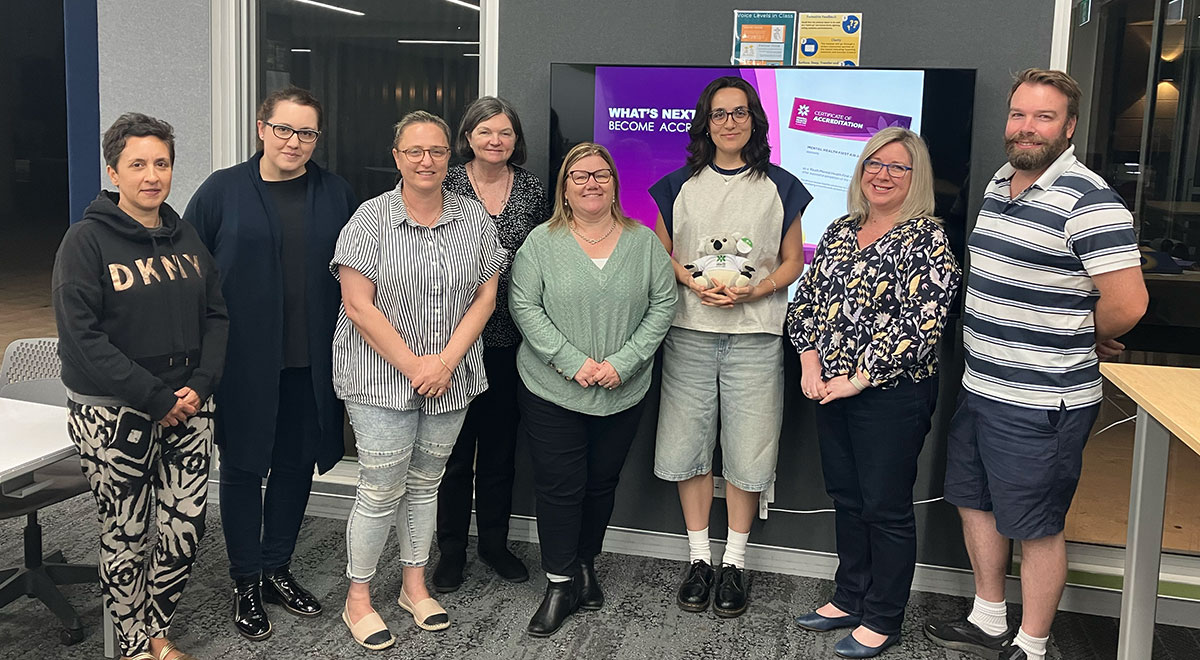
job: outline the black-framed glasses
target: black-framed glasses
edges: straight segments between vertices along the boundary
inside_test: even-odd
[[[750,110],[745,106],[739,106],[730,111],[722,108],[715,109],[709,113],[710,122],[714,124],[721,124],[726,122],[729,117],[733,118],[735,123],[744,123],[750,116]]]
[[[906,174],[914,168],[896,163],[886,164],[880,161],[872,159],[866,159],[863,164],[863,170],[869,174],[876,174],[886,167],[889,176],[895,179],[902,179]]]
[[[612,178],[612,170],[608,168],[593,171],[573,170],[568,172],[568,176],[573,183],[581,186],[586,184],[590,178],[594,178],[598,184],[604,184],[609,182]]]
[[[422,161],[426,152],[428,152],[432,160],[437,161],[444,160],[448,158],[450,154],[450,148],[441,146],[435,146],[430,148],[412,147],[401,151],[411,163],[418,163]]]
[[[283,124],[275,124],[270,122],[264,121],[265,125],[270,126],[274,135],[281,140],[290,140],[294,134],[302,143],[314,143],[322,132],[318,130],[306,129],[296,129],[290,126]]]

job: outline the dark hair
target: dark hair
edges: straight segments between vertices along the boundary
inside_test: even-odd
[[[167,145],[172,166],[175,158],[175,152],[173,128],[168,122],[140,113],[124,113],[105,131],[102,141],[102,151],[106,164],[115,170],[129,137],[157,137]]]
[[[756,90],[744,79],[734,76],[719,77],[709,83],[699,97],[691,124],[688,131],[690,142],[687,148],[688,152],[687,164],[695,176],[712,163],[717,149],[709,134],[709,114],[712,110],[712,99],[719,90],[727,88],[739,89],[745,93],[751,118],[751,136],[740,154],[755,176],[766,175],[769,166],[770,148],[767,135],[769,123]]]
[[[317,115],[317,129],[322,129],[323,113],[322,106],[315,96],[307,90],[294,86],[289,86],[270,93],[263,100],[259,106],[256,116],[257,120],[267,122],[273,114],[278,103],[282,101],[288,101],[313,108]]]
[[[526,159],[526,145],[520,120],[514,108],[507,100],[492,96],[483,96],[471,103],[467,108],[460,123],[454,146],[457,155],[468,160],[474,159],[475,155],[470,145],[469,134],[481,123],[501,113],[509,119],[516,135],[516,142],[508,163],[515,165],[523,164]]]
[[[1008,96],[1008,101],[1011,105],[1012,97],[1020,86],[1026,83],[1048,85],[1062,92],[1066,97],[1068,102],[1067,111],[1067,120],[1078,117],[1079,106],[1082,93],[1078,83],[1070,76],[1063,71],[1034,68],[1030,68],[1020,72],[1014,76],[1014,82]]]

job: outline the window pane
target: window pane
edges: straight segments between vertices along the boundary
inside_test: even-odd
[[[350,181],[361,202],[395,185],[396,169],[390,152],[393,126],[406,112],[422,109],[443,117],[454,130],[465,106],[478,96],[479,12],[444,0],[329,0],[325,3],[365,14],[359,16],[289,0],[260,0],[258,4],[258,101],[269,92],[292,84],[311,90],[325,107],[323,131],[313,159]],[[451,41],[467,43],[433,44],[397,43],[401,40]]]

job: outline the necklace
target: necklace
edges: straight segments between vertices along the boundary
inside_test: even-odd
[[[439,198],[439,208],[434,212],[432,220],[428,222],[423,222],[414,212],[413,206],[407,201],[402,188],[401,193],[401,198],[404,205],[405,213],[414,221],[423,226],[432,227],[441,215],[444,209]]]
[[[610,226],[603,236],[599,238],[593,239],[586,236],[579,232],[575,225],[574,221],[570,222],[569,226],[572,232],[576,234],[580,239],[592,245],[595,245],[607,239],[614,231],[617,225],[616,220],[612,219]]]
[[[473,172],[473,160],[466,164],[465,168],[469,181],[477,196],[485,206],[485,211],[487,205],[483,198],[483,191],[476,178]],[[505,170],[508,175],[503,198],[500,203],[498,212],[491,215],[499,215],[505,209],[512,190],[513,176],[513,172],[511,168],[506,165]]]
[[[714,164],[712,165],[713,169],[724,181],[725,185],[729,185],[732,180],[749,169],[749,165],[744,165],[734,170],[723,170]],[[726,172],[730,172],[727,175]]]

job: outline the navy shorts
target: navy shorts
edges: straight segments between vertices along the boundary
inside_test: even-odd
[[[944,494],[946,501],[959,507],[994,512],[998,532],[1011,539],[1037,539],[1055,535],[1063,530],[1066,516],[1080,476],[1083,449],[1099,411],[1100,404],[1069,410],[1063,406],[1056,410],[1024,408],[984,398],[963,389],[950,424]]]

